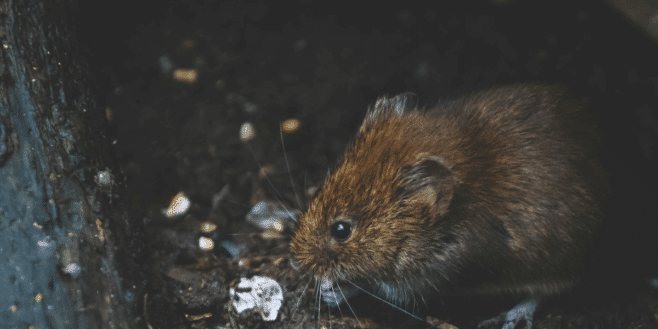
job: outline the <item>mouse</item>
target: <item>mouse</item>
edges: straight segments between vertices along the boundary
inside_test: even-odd
[[[487,89],[420,109],[413,94],[379,98],[369,109],[363,122],[339,162],[322,183],[296,223],[290,244],[293,266],[319,280],[323,299],[341,303],[332,286],[343,283],[368,282],[374,293],[397,305],[405,305],[417,298],[457,293],[466,296],[513,296],[523,301],[496,321],[503,322],[503,328],[513,328],[523,320],[531,328],[533,312],[542,299],[565,292],[574,285],[603,216],[602,207],[609,194],[607,173],[599,159],[602,140],[590,116],[587,100],[574,97],[565,86],[540,83],[521,83]]]

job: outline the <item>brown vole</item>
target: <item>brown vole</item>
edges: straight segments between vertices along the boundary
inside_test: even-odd
[[[607,177],[598,160],[599,142],[595,129],[588,119],[584,101],[576,100],[561,86],[534,84],[520,84],[492,89],[439,105],[427,111],[417,110],[407,96],[379,99],[370,111],[336,170],[327,178],[299,221],[291,243],[291,249],[296,266],[323,282],[368,281],[376,287],[382,296],[396,303],[404,303],[427,292],[493,294],[528,296],[542,296],[559,293],[571,286],[601,216],[601,206],[607,194]]]

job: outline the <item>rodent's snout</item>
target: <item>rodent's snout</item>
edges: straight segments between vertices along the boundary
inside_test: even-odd
[[[359,293],[359,291],[356,284],[352,283],[351,285],[340,284],[340,282],[334,281],[324,278],[320,282],[320,291],[322,299],[325,303],[333,307],[336,307],[343,303],[346,300],[351,298]]]
[[[333,281],[329,280],[325,278],[321,280],[320,285],[320,291],[323,301],[329,305],[335,307],[339,306],[345,299],[342,295],[337,292],[338,288]],[[336,286],[336,288],[333,287]]]

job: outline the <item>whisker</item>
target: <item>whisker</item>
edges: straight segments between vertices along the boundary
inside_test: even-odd
[[[281,143],[283,150],[284,158],[288,172],[291,184],[297,201],[297,207],[301,209],[302,205],[294,183],[293,180],[286,151],[285,148],[285,143],[284,143],[282,130],[280,128],[280,137]]]
[[[316,287],[316,302],[318,306],[318,313],[317,320],[319,324],[321,318],[321,316],[320,318],[321,300],[320,283],[316,278],[316,282],[318,283]]]
[[[276,251],[280,250],[284,250],[287,246],[277,246],[270,248],[266,248],[257,253],[253,253],[251,254],[251,258],[262,258],[274,256],[282,256]]]
[[[427,322],[426,321],[415,315],[383,299],[378,296],[375,295],[360,287],[349,280],[345,281],[351,284],[358,289],[373,297],[378,300],[383,302],[396,309],[414,318],[423,322]]]
[[[242,206],[246,208],[252,208],[248,205],[244,204],[240,202],[229,199],[224,199],[221,201],[225,201],[229,202]]]
[[[259,233],[257,233],[251,232],[249,233],[223,233],[227,236],[256,236],[261,234]]]
[[[304,186],[303,184],[304,193],[306,193],[307,189],[307,177],[308,171],[305,171],[304,176]]]
[[[338,307],[339,312],[341,315],[341,317],[344,317],[342,313],[342,311],[340,307]],[[331,287],[332,291],[334,294],[335,296],[335,291],[333,287],[333,284]],[[348,301],[346,300],[345,300],[346,302]],[[342,295],[342,292],[341,293]]]
[[[274,185],[267,174],[263,169],[263,167],[260,162],[257,158],[255,153],[252,148],[249,142],[244,143],[246,144],[256,162],[264,176],[266,180],[273,189],[278,196],[279,198],[274,197],[276,200],[288,215],[290,218],[294,218],[294,217],[291,211],[285,205],[281,200],[285,199],[284,198],[279,192]]]
[[[289,328],[295,314],[300,304],[303,297],[305,296],[306,290],[311,283],[313,279],[314,278],[309,278],[309,280],[305,287],[303,289],[299,297],[291,315],[287,326],[285,327],[288,328]],[[298,284],[301,279],[302,278],[300,278],[296,284]]]
[[[411,312],[414,313],[421,310],[420,309],[418,303],[415,297],[414,296],[414,300]]]
[[[298,280],[297,279],[293,286],[297,286],[299,283],[307,275],[302,275],[304,276],[300,276]],[[312,280],[311,276],[310,278],[309,276],[309,280],[308,282],[304,288],[304,293],[306,293],[306,291]],[[286,273],[292,273],[292,271],[289,267],[287,270],[286,268]]]
[[[332,325],[331,324],[331,313],[330,306],[331,305],[327,304],[327,308],[328,312],[327,311],[329,325],[329,329],[331,329]]]
[[[234,200],[232,200],[227,197],[230,193],[230,186],[229,184],[225,184],[223,188],[217,193],[212,196],[211,207],[212,211],[218,211],[219,207],[223,201],[227,201],[238,205],[246,208],[250,208],[250,206]]]
[[[341,289],[339,284],[337,284],[339,291],[343,297],[348,307],[357,321],[360,327],[363,327],[354,311],[348,301]],[[350,283],[354,285],[354,284],[350,282]]]

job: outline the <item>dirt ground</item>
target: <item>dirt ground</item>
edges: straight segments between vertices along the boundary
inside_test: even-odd
[[[146,266],[150,274],[149,293],[144,298],[144,316],[150,328],[451,328],[470,328],[510,306],[513,301],[470,298],[447,298],[414,310],[424,323],[369,297],[360,295],[351,301],[352,308],[331,309],[317,303],[313,282],[291,269],[287,247],[293,222],[285,216],[277,216],[278,227],[266,230],[247,222],[244,217],[261,201],[299,211],[337,159],[364,116],[368,106],[379,96],[413,91],[424,105],[494,85],[523,81],[541,81],[567,84],[577,96],[587,97],[607,142],[603,158],[610,171],[613,194],[596,251],[579,288],[564,296],[546,302],[536,314],[535,328],[658,328],[658,292],[645,283],[647,278],[657,277],[656,160],[653,153],[658,126],[658,45],[600,1],[527,1],[401,2],[385,7],[378,3],[354,6],[347,2],[288,1],[268,2],[195,0],[183,2],[154,2],[140,11],[127,1],[98,9],[80,8],[80,37],[89,47],[100,91],[106,98],[109,131],[120,167],[127,177],[147,229],[151,256]],[[281,284],[284,300],[276,321],[264,321],[257,311],[238,314],[231,306],[229,288],[235,288],[241,277],[267,276]],[[183,192],[192,204],[184,215],[168,218],[163,211],[178,192]],[[198,246],[201,238],[212,239],[215,248],[204,250]],[[240,135],[248,126],[254,135]],[[281,132],[284,121],[291,132]],[[115,26],[107,33],[101,26]]]

